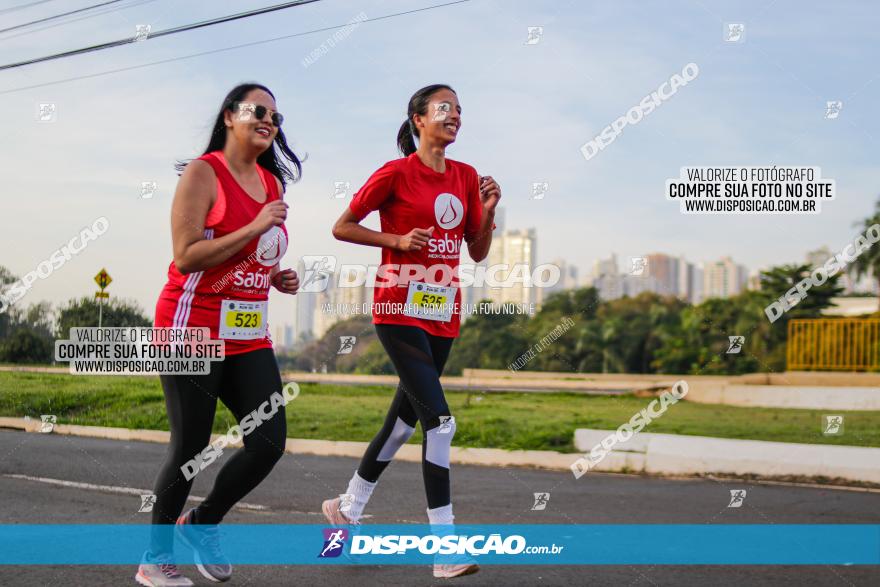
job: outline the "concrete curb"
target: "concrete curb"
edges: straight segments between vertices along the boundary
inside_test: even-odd
[[[745,407],[855,411],[880,411],[880,373],[814,372],[794,371],[779,373],[754,373],[736,376],[613,374],[519,371],[512,373],[503,370],[465,369],[463,375],[471,380],[491,381],[498,386],[506,381],[509,387],[529,385],[544,385],[558,388],[567,385],[620,390],[656,392],[669,387],[676,381],[684,379],[689,384],[689,393],[685,399],[690,402]]]
[[[578,455],[546,451],[510,451],[501,449],[452,447],[450,460],[456,464],[500,467],[509,466],[537,468],[551,470],[568,470]],[[56,424],[51,433],[57,434],[125,441],[140,441],[160,443],[169,443],[170,433],[166,431]],[[306,454],[320,456],[335,456],[360,458],[368,446],[368,442],[337,441],[287,438],[285,452],[292,454]],[[40,420],[6,417],[0,417],[0,428],[10,428],[39,434],[42,424]],[[421,462],[421,445],[404,445],[394,457],[397,461]],[[213,434],[212,441],[222,435]]]
[[[789,443],[649,433],[641,433],[624,442],[617,443],[612,451],[594,469],[600,471],[625,471],[653,474],[674,475],[717,474],[739,476],[784,477],[817,477],[880,484],[880,448]],[[575,431],[575,446],[585,454],[614,431],[579,429]]]
[[[880,395],[875,387],[802,385],[788,386],[779,384],[767,385],[748,383],[729,382],[708,384],[699,380],[690,384],[687,400],[698,403],[746,407],[759,407],[793,409],[858,411],[880,411]]]
[[[462,376],[444,376],[440,378],[444,389],[463,391],[533,393],[571,393],[589,395],[610,395],[631,393],[641,391],[661,391],[671,386],[671,383],[654,381],[644,383],[630,380],[616,381],[589,381],[585,380],[567,381],[552,379],[528,378],[515,379],[505,378],[478,378]],[[286,380],[291,379],[301,383],[318,383],[342,385],[374,385],[396,387],[399,382],[398,377],[381,375],[336,374],[308,373],[293,371],[284,371],[281,376]]]

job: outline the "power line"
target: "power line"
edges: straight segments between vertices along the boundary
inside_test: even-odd
[[[38,0],[40,1],[33,2],[28,4],[20,5],[0,10],[0,14],[4,14],[15,11],[32,7],[37,5],[42,4],[53,1],[54,0]]]
[[[160,31],[146,35],[143,40],[170,35],[206,27],[263,14],[303,5],[319,1],[320,0],[296,0],[260,9],[239,13]],[[136,42],[142,40],[135,37],[130,37],[124,39],[60,53],[19,62],[0,66],[0,71],[16,68],[29,65],[102,50]]]
[[[84,12],[111,4],[115,4],[124,0],[107,0],[107,1],[75,10],[47,17],[26,23],[21,24],[10,27],[4,29],[0,29],[0,33],[2,33],[27,27],[49,21]]]
[[[139,6],[156,1],[157,0],[132,0],[132,3],[124,6],[105,8],[89,14],[82,15],[76,18],[71,18],[64,21],[50,24],[29,31],[25,31],[3,37],[0,41],[6,41],[23,36],[29,35],[60,26],[88,19]]]
[[[351,25],[351,22],[341,24],[278,37],[231,46],[167,59],[80,76],[0,91],[0,95],[13,93],[81,80],[94,78],[179,61],[185,60],[207,55],[249,47],[336,29]],[[455,0],[445,3],[366,19],[358,22],[373,22],[454,5],[465,3],[472,0]]]

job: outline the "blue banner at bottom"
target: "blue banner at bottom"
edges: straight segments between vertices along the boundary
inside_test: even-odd
[[[140,525],[0,525],[0,564],[31,565],[62,564],[137,564],[153,540],[173,542],[173,559],[179,564],[191,564],[194,555],[186,544],[200,545],[203,534],[219,540],[224,557],[233,564],[289,565],[360,564],[366,565],[417,564],[472,561],[482,564],[575,565],[880,565],[880,525],[460,525],[445,527],[422,525],[367,525],[336,528],[324,525],[246,525],[226,524],[215,527],[190,526],[182,538],[173,526]],[[212,553],[199,551],[203,562],[214,562]]]

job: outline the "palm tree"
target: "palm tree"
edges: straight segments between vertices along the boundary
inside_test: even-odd
[[[624,359],[623,338],[623,324],[619,317],[615,316],[606,319],[601,325],[602,351],[602,373],[626,373],[626,363]]]
[[[856,273],[856,277],[860,279],[863,275],[872,274],[880,283],[880,247],[870,247],[857,257],[852,266]],[[868,228],[876,224],[880,224],[880,200],[876,202],[873,214],[862,221],[862,233],[866,232]]]
[[[783,295],[800,281],[809,275],[812,269],[808,264],[786,264],[785,265],[775,266],[761,272],[761,294],[767,297],[768,301]],[[786,318],[811,318],[820,317],[823,310],[834,305],[833,298],[839,295],[844,289],[838,284],[839,274],[835,274],[824,283],[818,286],[814,286],[808,291],[808,295],[786,314]]]

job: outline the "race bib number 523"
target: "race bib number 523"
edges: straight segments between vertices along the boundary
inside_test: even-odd
[[[221,339],[248,340],[263,338],[266,332],[267,301],[257,301],[223,300],[221,307],[219,329],[219,335]]]

